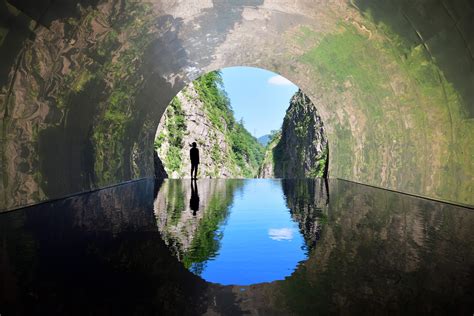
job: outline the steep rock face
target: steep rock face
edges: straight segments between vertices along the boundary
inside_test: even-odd
[[[198,170],[199,177],[210,178],[231,178],[254,177],[257,172],[256,166],[251,163],[246,157],[240,166],[235,156],[235,150],[231,134],[234,135],[235,124],[227,122],[226,118],[218,117],[219,126],[212,118],[196,88],[195,84],[191,83],[180,92],[173,100],[162,117],[155,138],[155,149],[163,163],[165,169],[170,178],[190,178],[190,165],[191,167],[189,152],[192,142],[196,142],[200,153],[200,162]],[[261,148],[255,139],[252,145]]]
[[[304,237],[306,245],[310,251],[313,249],[320,238],[322,223],[327,221],[327,207],[329,202],[328,179],[284,179],[282,183],[283,192],[286,198],[286,203],[294,220],[298,223],[301,233]]]
[[[283,122],[281,138],[274,150],[274,155],[275,161],[274,172],[276,177],[293,178],[318,177],[323,176],[326,165],[327,155],[327,140],[325,135],[322,121],[314,105],[305,93],[299,90],[292,98]]]
[[[291,276],[284,281],[253,285],[246,288],[236,287],[236,299],[245,311],[250,310],[255,314],[271,314],[276,307],[275,313],[289,315],[307,315],[316,311],[326,314],[340,314],[347,310],[365,312],[368,306],[378,314],[414,314],[428,311],[442,314],[447,310],[452,310],[456,313],[472,306],[472,300],[467,289],[472,288],[472,267],[474,239],[471,232],[474,227],[474,216],[470,210],[458,207],[339,180],[329,179],[327,190],[322,180],[283,180],[283,189],[293,218],[298,221],[299,226],[311,251],[308,260],[302,263]],[[378,296],[373,293],[385,293]],[[408,290],[414,294],[407,295]]]
[[[228,153],[229,147],[223,132],[215,128],[205,112],[204,107],[192,83],[180,92],[162,117],[155,138],[160,146],[157,149],[158,156],[162,159],[165,168],[170,178],[177,178],[190,177],[190,161],[189,152],[190,148],[189,144],[196,141],[200,154],[200,164],[198,170],[200,176],[211,177],[218,177],[227,178],[239,174],[239,170],[232,169],[223,162],[227,157],[223,157],[217,161],[213,160],[210,154],[216,146],[223,154]],[[175,133],[182,133],[181,148],[178,153],[172,146],[172,138],[176,137]]]
[[[472,1],[401,0],[313,1],[220,1],[218,6],[209,1],[176,1],[172,0],[130,1],[120,0],[82,1],[10,0],[0,2],[0,96],[1,138],[0,211],[6,210],[151,175],[153,171],[152,147],[158,121],[172,98],[182,87],[201,73],[234,65],[250,65],[278,72],[303,88],[318,105],[331,143],[331,175],[348,180],[474,206],[473,181],[474,84],[473,63]]]
[[[276,134],[267,148],[264,163],[260,169],[259,177],[266,178],[270,177],[287,178],[295,178],[322,177],[326,175],[328,144],[322,121],[314,105],[306,95],[300,90],[295,93],[291,100],[283,122],[281,134]]]
[[[274,150],[276,145],[277,145],[281,138],[281,132],[278,132],[275,136],[274,134],[266,147],[264,158],[262,163],[259,169],[259,173],[258,177],[261,178],[274,178]]]
[[[168,175],[161,160],[158,155],[156,151],[153,152],[154,158],[154,162],[155,178],[160,179],[168,178]]]

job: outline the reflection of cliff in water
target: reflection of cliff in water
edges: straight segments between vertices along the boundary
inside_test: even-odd
[[[157,224],[164,240],[175,256],[188,268],[196,274],[201,273],[207,260],[216,256],[219,249],[222,232],[218,231],[219,226],[224,222],[228,216],[235,192],[244,184],[243,180],[213,180],[206,179],[197,181],[194,185],[191,180],[165,180],[156,197],[154,207]]]
[[[283,191],[286,198],[287,205],[294,220],[298,223],[301,233],[304,237],[306,245],[309,251],[313,249],[320,237],[322,226],[327,219],[327,205],[329,201],[329,194],[327,186],[327,179],[318,178],[320,179],[282,179],[282,185]]]
[[[323,314],[376,314],[447,314],[454,311],[458,314],[468,314],[473,310],[472,291],[474,287],[474,234],[474,213],[468,209],[338,180],[330,180],[330,200],[328,207],[326,221],[322,230],[320,239],[308,259],[287,280],[274,282],[268,285],[258,285],[237,296],[244,303],[243,310],[268,311],[268,306],[285,314],[305,315],[317,312]],[[300,205],[305,205],[305,199],[299,199]],[[305,192],[300,188],[298,192]]]
[[[326,211],[318,182],[302,181],[292,187],[291,182],[284,181],[284,188],[293,216],[305,219],[299,222],[307,237],[318,225],[309,225],[314,219],[309,214],[317,214],[320,207],[325,215],[319,239],[311,251],[309,259],[285,280],[247,286],[221,286],[207,283],[189,271],[178,261],[160,236],[153,211],[153,181],[145,180],[28,208],[0,215],[0,307],[2,315],[50,315],[54,314],[79,315],[160,314],[164,315],[237,314],[268,315],[362,314],[429,314],[470,315],[474,309],[472,294],[474,287],[474,212],[468,209],[338,180],[329,180],[331,199]],[[205,205],[220,194],[230,204],[240,184],[223,184],[217,180],[197,184],[201,203],[195,219],[203,224],[211,221],[203,213],[222,218],[217,211],[205,211]],[[193,218],[189,205],[191,189],[190,183],[181,189],[186,195],[180,221],[186,212]],[[215,233],[211,226],[195,236]],[[181,243],[191,245],[195,242],[182,236]],[[216,201],[216,207],[225,205]]]
[[[157,230],[153,210],[154,182],[147,180],[132,183],[8,213],[0,215],[0,281],[0,313],[7,315],[52,315],[56,314],[73,315],[128,315],[141,314],[186,315],[205,313],[208,303],[203,294],[208,287],[204,281],[187,270],[172,256]]]

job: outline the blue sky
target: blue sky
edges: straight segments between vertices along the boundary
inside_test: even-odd
[[[280,128],[291,97],[298,89],[293,83],[275,73],[258,68],[246,67],[232,67],[221,69],[225,89],[230,99],[236,120],[243,118],[245,126],[250,133],[257,137],[270,133],[271,130],[275,130]]]

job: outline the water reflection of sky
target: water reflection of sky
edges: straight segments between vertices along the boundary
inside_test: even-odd
[[[292,273],[299,262],[306,259],[304,248],[304,240],[299,231],[297,223],[293,221],[286,205],[280,180],[247,180],[242,188],[241,193],[236,195],[230,210],[230,214],[227,220],[219,229],[223,234],[220,250],[215,258],[208,260],[200,276],[208,281],[227,285],[232,284],[245,285],[284,279]]]
[[[0,294],[1,315],[31,314],[46,315],[61,313],[65,315],[126,314],[166,315],[237,314],[280,315],[346,314],[405,315],[417,314],[450,315],[471,315],[474,308],[472,293],[474,286],[474,212],[470,209],[335,179],[328,182],[331,199],[322,217],[312,205],[323,205],[326,201],[317,181],[282,181],[286,199],[305,234],[306,244],[311,243],[319,228],[311,225],[323,220],[321,237],[311,249],[311,257],[291,276],[280,282],[249,287],[224,287],[208,284],[185,269],[175,256],[177,245],[162,237],[176,236],[165,230],[158,232],[155,225],[172,221],[171,230],[177,227],[192,228],[203,216],[211,196],[229,196],[225,203],[213,204],[217,210],[222,205],[241,205],[250,188],[242,185],[242,180],[198,180],[201,206],[195,217],[187,207],[191,194],[189,181],[167,180],[161,185],[155,206],[164,211],[149,216],[155,183],[148,179],[0,214],[0,235],[2,242],[0,249],[0,278],[4,295]],[[300,234],[292,225],[273,225],[274,217],[269,218],[268,230],[263,229],[260,236],[268,244],[290,246]],[[293,228],[293,239],[277,241],[270,238],[270,229]],[[272,187],[268,182],[250,195],[258,198],[255,205],[279,204],[261,194]],[[233,276],[248,279],[258,273],[231,269]],[[228,213],[211,212],[205,214],[219,217],[219,223],[231,218]],[[216,237],[213,230],[199,230],[204,236]],[[239,218],[240,211],[232,212],[232,220]],[[292,258],[291,251],[283,253],[283,258]],[[175,241],[186,243],[185,235]],[[264,273],[274,267],[266,264]],[[279,189],[278,182],[274,182],[276,194]],[[171,210],[164,207],[173,201]],[[220,226],[227,234],[227,225]],[[243,186],[245,195],[238,193]]]
[[[271,228],[273,229],[269,229],[268,234],[270,239],[277,241],[282,241],[286,240],[291,241],[293,238],[293,229],[291,228],[279,228],[281,229]]]

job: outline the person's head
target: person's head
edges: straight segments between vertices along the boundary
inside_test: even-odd
[[[193,148],[196,148],[197,146],[196,142],[193,142],[192,145]]]

